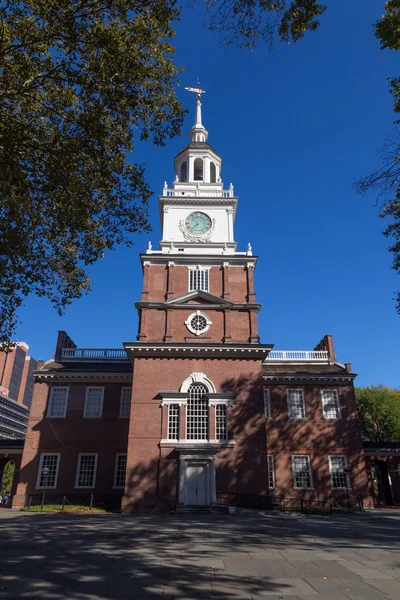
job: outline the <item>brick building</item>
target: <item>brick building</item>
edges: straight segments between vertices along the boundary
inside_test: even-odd
[[[159,199],[162,239],[156,251],[150,246],[140,257],[143,271],[143,293],[136,305],[140,317],[137,340],[124,342],[124,348],[111,350],[77,348],[65,332],[59,332],[54,358],[37,371],[34,396],[14,505],[23,505],[27,494],[39,494],[44,484],[53,495],[85,498],[89,493],[128,512],[144,509],[215,504],[218,492],[263,496],[283,496],[342,500],[348,489],[368,502],[369,492],[350,365],[338,363],[329,334],[311,351],[275,351],[272,344],[259,343],[258,316],[261,307],[255,296],[254,275],[257,259],[249,243],[246,251],[237,251],[234,228],[238,199],[231,184],[225,190],[221,178],[222,159],[207,142],[208,134],[201,120],[201,104],[198,96],[195,124],[189,134],[189,143],[174,159],[176,177],[171,189],[166,184]],[[45,481],[42,467],[50,470]]]
[[[29,412],[33,394],[34,380],[33,372],[35,371],[38,365],[37,361],[28,355],[29,347],[25,342],[18,342],[8,352],[4,351],[0,351],[0,439],[24,439],[28,422]]]

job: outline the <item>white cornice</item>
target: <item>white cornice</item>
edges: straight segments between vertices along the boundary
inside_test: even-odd
[[[46,373],[38,372],[34,374],[36,380],[51,381],[86,380],[94,381],[94,380],[106,382],[117,382],[119,381],[124,382],[132,380],[132,373],[118,373],[114,374],[106,373],[94,373],[70,372],[66,373],[50,372]]]

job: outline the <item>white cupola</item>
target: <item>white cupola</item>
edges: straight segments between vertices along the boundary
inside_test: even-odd
[[[222,187],[221,175],[222,163],[222,159],[212,147],[207,142],[208,136],[208,132],[202,124],[201,99],[201,94],[197,94],[196,121],[189,133],[190,143],[174,158],[174,165],[176,176],[174,186],[182,190],[187,187],[193,187],[193,184],[200,185],[205,184],[205,187],[214,186]]]

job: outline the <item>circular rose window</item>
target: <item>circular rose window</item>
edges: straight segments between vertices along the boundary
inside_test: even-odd
[[[207,325],[207,321],[205,317],[202,315],[195,315],[191,320],[190,324],[192,328],[193,329],[197,332],[201,332],[206,329]]]
[[[200,311],[195,311],[197,312],[190,314],[185,323],[187,327],[190,332],[196,335],[200,335],[206,332],[210,327],[212,323],[208,316]]]

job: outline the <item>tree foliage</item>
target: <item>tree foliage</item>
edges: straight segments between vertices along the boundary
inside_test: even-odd
[[[380,442],[400,441],[400,390],[397,390],[382,386],[375,387],[355,388],[356,398],[359,413],[362,436],[365,441]]]
[[[174,64],[171,22],[180,16],[174,0],[9,0],[0,3],[0,273],[0,340],[10,339],[17,321],[17,310],[29,293],[48,297],[60,314],[69,303],[91,288],[85,267],[122,242],[131,243],[133,233],[150,230],[147,218],[147,201],[151,194],[141,165],[132,163],[129,156],[138,140],[152,139],[157,145],[180,132],[184,112],[175,94],[175,86],[180,70]]]
[[[13,461],[9,461],[4,468],[0,492],[3,495],[8,494],[8,496],[11,492],[14,475],[15,469],[15,464]]]
[[[386,141],[379,153],[381,167],[369,175],[359,180],[356,187],[361,194],[365,194],[371,191],[375,192],[382,208],[380,218],[389,218],[390,223],[382,233],[392,242],[388,250],[393,254],[392,268],[400,275],[400,134],[397,126],[395,130]],[[385,13],[374,25],[374,31],[382,49],[390,49],[398,51],[400,47],[400,0],[391,0],[385,4]],[[390,92],[393,96],[395,113],[400,113],[400,77],[389,78]],[[397,292],[396,311],[400,314],[400,292]],[[395,120],[395,125],[399,126],[400,120]]]
[[[252,49],[261,41],[267,44],[268,48],[273,48],[277,38],[283,42],[295,42],[302,38],[306,32],[317,29],[320,23],[319,18],[326,10],[326,5],[320,4],[318,0],[203,0],[206,7],[206,18],[210,29],[219,31],[228,45],[244,46]]]

